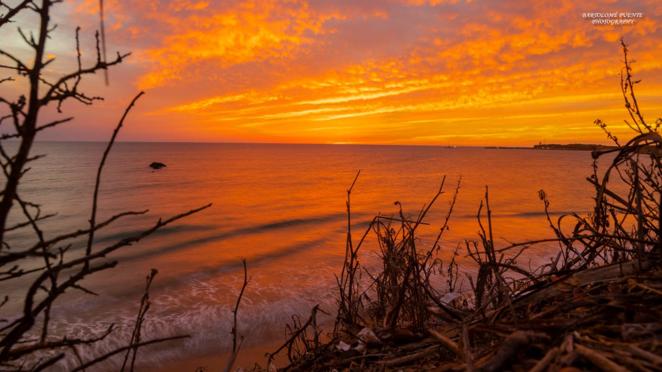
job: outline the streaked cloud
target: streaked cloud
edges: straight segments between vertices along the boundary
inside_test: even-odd
[[[618,82],[621,59],[618,41],[623,36],[631,45],[636,72],[644,81],[641,86],[642,101],[651,116],[659,116],[662,81],[662,5],[652,0],[602,0],[588,4],[579,1],[561,0],[556,2],[439,0],[390,0],[377,2],[366,0],[251,0],[247,1],[163,0],[148,2],[107,1],[110,45],[133,49],[136,54],[127,67],[112,77],[123,85],[113,90],[122,93],[130,89],[148,89],[150,99],[134,134],[135,139],[150,139],[150,128],[160,119],[172,123],[160,138],[180,140],[322,142],[326,143],[529,144],[541,141],[602,141],[602,133],[592,127],[597,116],[612,124],[616,131],[622,130]],[[632,26],[594,26],[582,18],[583,11],[642,11],[645,17]],[[68,17],[94,28],[97,0],[86,0],[69,6]]]

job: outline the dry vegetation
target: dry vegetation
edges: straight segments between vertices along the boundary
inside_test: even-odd
[[[420,248],[416,234],[430,208],[444,192],[444,181],[438,192],[414,219],[407,219],[400,208],[398,219],[376,216],[356,244],[352,237],[350,199],[356,178],[347,192],[347,239],[344,265],[338,279],[338,309],[335,326],[325,342],[320,342],[321,332],[316,323],[317,306],[307,322],[288,327],[291,337],[274,355],[287,350],[288,365],[282,370],[482,370],[547,371],[587,369],[614,371],[638,370],[643,371],[662,370],[662,238],[662,218],[660,214],[662,183],[660,118],[653,124],[644,120],[635,93],[635,82],[626,44],[622,43],[624,63],[621,79],[621,89],[633,138],[622,144],[600,119],[595,121],[617,147],[593,151],[594,170],[587,180],[595,189],[593,212],[589,215],[567,214],[554,220],[549,212],[550,204],[543,190],[539,194],[550,226],[556,237],[498,247],[494,241],[488,189],[478,209],[479,240],[465,242],[465,254],[478,266],[474,275],[467,275],[471,290],[461,291],[457,285],[460,271],[454,257],[444,266],[438,258],[443,235],[447,228],[459,187],[452,192],[449,211],[434,244]],[[518,265],[518,260],[532,245],[558,242],[558,250],[545,265],[533,270]],[[382,265],[377,273],[360,264],[361,247],[372,236],[378,244]],[[429,280],[436,275],[444,275],[447,285],[436,289]]]

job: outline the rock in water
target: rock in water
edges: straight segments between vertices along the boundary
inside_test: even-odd
[[[152,162],[150,165],[151,168],[155,170],[158,170],[163,168],[166,167],[166,164],[159,162]]]

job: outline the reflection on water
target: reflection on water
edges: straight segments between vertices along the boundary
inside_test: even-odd
[[[334,275],[339,269],[344,252],[345,226],[345,192],[358,169],[363,170],[352,195],[354,231],[358,233],[376,213],[395,214],[394,201],[400,201],[407,212],[414,214],[434,195],[444,174],[447,192],[432,210],[421,240],[430,239],[443,221],[456,181],[462,176],[460,194],[441,255],[448,258],[460,240],[477,236],[476,210],[488,184],[495,234],[503,243],[550,236],[536,191],[544,188],[552,203],[552,212],[587,211],[590,206],[590,188],[583,178],[591,172],[589,152],[386,146],[267,145],[245,144],[172,144],[118,143],[112,154],[103,179],[99,220],[122,211],[150,209],[147,215],[128,218],[99,233],[95,244],[99,248],[157,222],[159,216],[168,216],[211,202],[214,207],[162,230],[159,234],[116,254],[122,265],[89,281],[87,286],[104,295],[98,298],[71,293],[68,303],[56,309],[57,326],[79,333],[105,329],[111,320],[120,324],[127,340],[146,273],[153,267],[159,269],[145,335],[156,336],[177,333],[193,334],[192,338],[184,343],[144,350],[142,357],[148,364],[193,353],[205,354],[226,352],[229,345],[230,309],[241,283],[241,256],[249,261],[250,281],[239,316],[241,333],[247,335],[245,347],[264,345],[282,336],[283,326],[293,314],[305,314],[317,302],[330,309],[333,305]],[[48,153],[25,178],[23,196],[44,205],[46,212],[58,212],[58,217],[44,225],[49,234],[85,227],[89,214],[94,176],[104,145],[97,143],[38,143],[36,153]],[[10,235],[15,247],[29,244],[31,237],[27,231]],[[546,259],[544,248],[526,256],[534,263]],[[168,164],[164,170],[153,172],[148,166],[153,160]],[[109,347],[124,340],[114,339],[99,347]],[[2,288],[11,295],[21,288]],[[368,245],[365,260],[371,259]]]

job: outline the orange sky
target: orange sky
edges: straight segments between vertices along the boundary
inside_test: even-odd
[[[558,1],[364,0],[146,1],[106,0],[108,49],[134,52],[126,64],[110,71],[111,85],[105,88],[101,75],[88,80],[87,91],[108,99],[93,109],[70,103],[63,108],[78,117],[76,122],[43,134],[42,139],[101,140],[107,138],[124,105],[139,88],[148,91],[122,134],[121,140],[178,141],[425,144],[458,145],[529,145],[539,142],[604,142],[604,137],[592,122],[600,117],[618,133],[623,133],[625,115],[619,90],[620,54],[618,40],[622,36],[631,44],[636,73],[643,81],[639,88],[640,101],[650,121],[662,115],[662,4],[658,1],[590,1]],[[73,31],[77,23],[84,27],[86,47],[92,47],[92,36],[98,21],[98,0],[66,1],[53,18],[61,25],[49,47],[58,60],[51,73],[55,75],[73,66]],[[581,16],[584,12],[642,12],[644,18],[629,26],[597,26]],[[0,32],[3,48],[25,49],[13,29]],[[0,93],[15,94],[18,87],[4,86]]]

